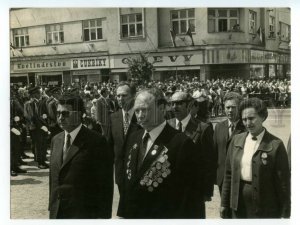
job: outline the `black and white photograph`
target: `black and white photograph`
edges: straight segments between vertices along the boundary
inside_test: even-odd
[[[5,45],[10,52],[5,54],[7,67],[1,76],[6,76],[5,91],[8,99],[3,99],[7,116],[5,134],[5,175],[3,180],[8,190],[4,197],[8,202],[5,211],[7,221],[35,219],[51,220],[64,219],[111,219],[116,223],[122,219],[192,219],[196,223],[214,219],[219,223],[228,222],[224,219],[277,219],[285,224],[292,223],[296,215],[295,175],[296,153],[292,149],[298,139],[295,116],[292,109],[297,106],[297,89],[294,85],[297,52],[293,51],[297,25],[293,15],[300,11],[289,2],[278,4],[227,4],[202,5],[198,3],[174,5],[170,3],[166,5],[104,5],[58,5],[44,6],[13,4],[5,9],[7,16]]]

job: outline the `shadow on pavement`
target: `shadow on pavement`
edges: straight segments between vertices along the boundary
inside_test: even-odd
[[[32,178],[25,178],[27,179],[17,180],[11,180],[11,185],[21,185],[36,184],[40,184],[43,182]]]
[[[40,177],[49,176],[49,170],[45,170],[45,171],[34,172],[30,172],[26,174],[23,175],[27,176],[33,176]]]

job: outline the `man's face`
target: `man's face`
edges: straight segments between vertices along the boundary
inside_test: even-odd
[[[142,93],[137,96],[137,97],[135,101],[134,108],[136,117],[137,117],[138,124],[142,126],[145,130],[150,131],[164,121],[164,105],[156,106],[154,96],[148,93]]]
[[[57,121],[59,126],[64,130],[70,133],[72,131],[77,127],[78,127],[81,122],[81,119],[82,113],[78,111],[74,111],[71,105],[64,105],[58,104],[57,111]]]
[[[228,100],[226,101],[225,102],[225,113],[227,117],[230,121],[235,122],[238,118],[238,105],[236,100]]]
[[[242,111],[242,120],[244,125],[249,132],[250,133],[254,136],[256,136],[262,132],[263,128],[262,123],[263,125],[264,118],[263,118],[259,116],[254,108],[247,108]]]
[[[176,93],[172,96],[171,101],[172,108],[174,112],[176,118],[181,121],[182,120],[188,115],[188,111],[187,102],[184,100],[183,95],[181,95]]]
[[[130,104],[133,99],[133,97],[130,91],[130,89],[127,85],[123,85],[123,86],[118,87],[116,92],[117,96],[117,100],[120,107],[120,108],[124,109],[128,108]]]

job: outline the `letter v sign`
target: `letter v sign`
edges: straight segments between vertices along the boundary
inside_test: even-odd
[[[171,62],[175,62],[177,60],[178,56],[178,55],[174,56],[167,56],[170,58]]]
[[[183,56],[185,60],[186,61],[190,61],[190,58],[194,55],[183,55]]]

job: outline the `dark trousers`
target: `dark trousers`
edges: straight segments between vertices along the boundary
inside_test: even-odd
[[[36,129],[31,131],[32,135],[32,139],[34,140],[34,149],[35,161],[39,163],[37,164],[44,164],[46,160],[47,146],[47,133],[40,129]]]
[[[252,197],[252,186],[251,182],[240,181],[240,185],[238,203],[238,208],[235,212],[235,210],[232,210],[232,218],[242,219],[249,218],[257,218],[257,216],[255,214],[255,206]]]

